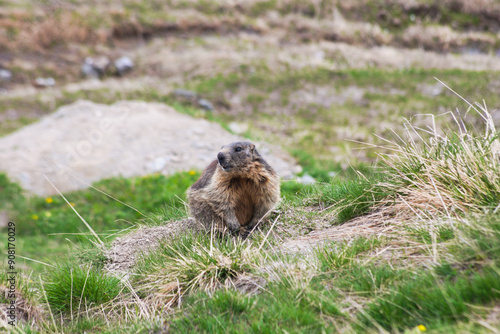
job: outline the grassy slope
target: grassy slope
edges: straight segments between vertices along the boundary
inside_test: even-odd
[[[285,182],[281,212],[309,210],[320,204],[341,213],[337,223],[366,213],[383,198],[393,198],[385,208],[397,207],[401,197],[414,211],[398,220],[391,220],[394,211],[383,218],[396,225],[397,233],[361,237],[323,244],[309,253],[293,255],[275,251],[276,239],[267,237],[269,225],[246,241],[231,238],[213,239],[207,235],[186,235],[163,245],[138,264],[127,285],[103,272],[101,250],[90,247],[83,255],[53,262],[56,266],[42,274],[43,286],[29,282],[21,286],[37,286],[47,293],[48,304],[58,317],[66,319],[63,326],[45,320],[38,324],[45,331],[74,331],[91,330],[114,333],[154,330],[169,330],[182,333],[201,332],[211,333],[226,332],[318,332],[338,330],[348,332],[422,330],[447,333],[467,331],[481,332],[499,324],[493,320],[482,322],[499,302],[500,220],[497,212],[500,190],[495,179],[500,173],[495,159],[499,133],[469,134],[451,133],[441,140],[429,139],[425,151],[411,142],[400,143],[397,156],[385,156],[385,165],[376,173],[365,178],[338,179],[306,188]],[[197,177],[191,173],[181,173],[168,178],[160,176],[129,180],[119,179],[104,181],[96,186],[113,194],[133,189],[135,193],[149,193],[151,198],[133,204],[146,211],[150,202],[168,188],[168,194],[179,193]],[[17,196],[9,203],[22,220],[22,208],[30,206],[69,218],[68,210],[55,199],[23,199],[16,186],[3,179],[3,188]],[[91,197],[92,191],[80,191],[70,194],[87,215],[102,206],[97,199]],[[258,295],[246,294],[232,289],[242,275],[262,285],[264,280],[268,282]],[[489,194],[476,202],[458,190],[475,178],[489,175],[488,180],[474,182],[475,192]],[[45,303],[41,295],[21,287],[26,299],[43,307]],[[171,306],[174,314],[162,320],[144,320]],[[422,208],[414,192],[435,205],[431,210]],[[108,202],[109,215],[126,214]],[[434,180],[438,193],[421,186],[430,183],[426,178]],[[130,312],[140,304],[144,313],[130,317]],[[454,165],[442,164],[442,157],[453,157]],[[438,178],[458,172],[460,179]],[[110,226],[95,224],[97,232]],[[179,217],[179,210],[173,209],[170,216]],[[87,198],[95,207],[82,205]],[[20,240],[31,236],[20,234]],[[152,220],[159,223],[164,216]],[[482,148],[471,153],[470,148]],[[476,172],[467,171],[473,165]],[[416,217],[428,214],[426,219]]]
[[[44,291],[57,319],[55,326],[46,312],[37,329],[43,331],[131,333],[171,329],[176,332],[305,332],[378,330],[418,331],[418,324],[437,332],[487,332],[481,321],[498,302],[500,232],[498,214],[484,214],[489,205],[499,202],[494,182],[488,186],[480,204],[456,197],[465,190],[451,182],[443,187],[456,190],[447,197],[452,211],[455,203],[473,204],[475,208],[448,221],[425,219],[403,226],[397,238],[358,238],[353,241],[327,244],[308,256],[285,256],[271,251],[273,236],[264,243],[266,228],[248,244],[189,236],[162,248],[137,268],[140,273],[132,282],[141,299],[131,298],[131,290],[104,273],[102,251],[94,247],[83,224],[60,198],[25,198],[19,188],[0,175],[0,210],[7,210],[20,228],[17,240],[19,255],[55,264],[53,269],[31,261],[22,262],[24,272],[19,287],[24,299],[46,310]],[[369,148],[358,155],[355,150],[360,146],[344,139],[380,143],[371,133],[389,137],[391,129],[398,129],[401,117],[424,113],[441,114],[457,106],[457,97],[443,89],[433,96],[434,76],[448,83],[470,101],[486,99],[493,109],[499,106],[497,73],[448,70],[410,70],[305,68],[298,70],[282,66],[270,68],[257,62],[235,68],[230,75],[214,74],[192,78],[178,86],[191,89],[215,103],[217,112],[205,113],[189,104],[148,88],[134,91],[90,90],[51,96],[48,92],[21,98],[2,97],[0,114],[12,110],[29,111],[25,117],[0,123],[0,136],[11,132],[59,106],[84,98],[103,103],[113,103],[119,99],[138,99],[173,104],[179,111],[227,124],[243,117],[250,122],[248,136],[283,144],[299,160],[305,171],[324,183],[311,188],[284,182],[282,211],[292,210],[306,216],[331,218],[330,211],[314,212],[315,208],[333,206],[338,224],[363,214],[384,197],[402,193],[386,187],[373,187],[388,175],[374,174],[358,162],[374,160],[377,150]],[[145,213],[147,218],[91,189],[67,194],[69,200],[108,244],[113,239],[105,236],[136,224],[158,224],[164,220],[184,216],[184,191],[199,174],[181,173],[170,177],[153,175],[143,178],[106,180],[94,185]],[[410,14],[415,16],[415,24],[425,25],[459,23],[452,29],[467,30],[476,25],[477,13],[462,12],[445,4],[427,9],[424,1],[412,11],[398,11],[396,4],[381,8],[377,1],[365,0],[340,8],[347,19],[377,22],[395,36],[391,44],[408,43],[402,40]],[[113,24],[135,16],[146,29],[155,29],[155,22],[174,22],[179,18],[163,16],[163,3],[128,1],[113,19],[106,10],[95,14],[89,22],[76,13],[67,35],[44,36],[56,47],[72,41],[84,32],[103,28],[110,31]],[[321,6],[292,0],[279,2],[278,12],[283,15],[291,13],[330,20],[332,2],[324,1]],[[239,273],[261,276],[269,282],[262,293],[248,296],[230,289],[212,289],[218,284],[225,285]],[[277,7],[278,1],[247,2],[240,10],[245,16],[242,26],[254,27],[256,18]],[[166,303],[177,303],[178,292],[168,280],[182,276],[182,288],[193,287],[189,294],[183,295],[181,307],[168,317],[160,312]],[[233,10],[204,1],[188,4],[209,17],[223,18]],[[54,76],[60,83],[67,80],[42,67],[37,67],[27,77]],[[420,190],[431,181],[408,177],[404,185]],[[395,243],[404,255],[395,251],[391,258],[374,256]],[[67,14],[62,10],[48,17],[47,31]],[[343,165],[347,160],[368,177],[360,178]],[[242,100],[246,109],[235,109],[230,100],[235,94]],[[436,49],[443,43],[437,35],[424,48]],[[30,18],[21,21],[13,12],[7,19],[31,27]],[[478,129],[482,127],[479,116],[470,113],[469,119]],[[362,36],[355,43],[371,45],[373,36]],[[196,266],[177,261],[181,256],[196,259]],[[315,97],[312,103],[302,103],[304,90]],[[13,41],[24,28],[15,25],[10,33]],[[478,48],[488,51],[497,46],[496,40]],[[347,93],[352,87],[361,91],[360,97],[354,98]],[[311,28],[304,36],[321,36],[321,32]],[[423,263],[411,256],[417,246],[416,257],[434,260]],[[186,5],[183,1],[168,5],[183,10]],[[292,217],[285,223],[304,224],[301,219]],[[451,118],[442,116],[437,123],[446,124]],[[329,176],[331,171],[342,174],[332,181]],[[332,95],[335,101],[326,106],[322,103]],[[294,29],[289,29],[288,39],[294,39]],[[43,287],[35,282],[42,273]],[[78,65],[69,78],[77,77]],[[26,332],[38,330],[25,325]],[[380,12],[392,20],[383,21]],[[315,92],[327,87],[327,94]],[[201,272],[203,280],[193,281]],[[405,25],[396,25],[394,20],[401,20]],[[24,70],[13,68],[15,75]],[[211,248],[214,241],[219,253]],[[139,313],[137,305],[146,306]]]

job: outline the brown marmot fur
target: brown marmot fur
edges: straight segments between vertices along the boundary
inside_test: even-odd
[[[231,234],[240,231],[240,236],[245,237],[252,231],[257,224],[264,220],[278,202],[280,195],[280,182],[279,177],[270,165],[260,155],[253,144],[248,142],[235,142],[222,147],[215,160],[205,169],[201,176],[188,190],[187,194],[191,215],[209,231],[213,226],[220,232],[228,230]]]

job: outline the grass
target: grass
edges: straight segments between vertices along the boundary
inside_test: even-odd
[[[459,212],[480,212],[486,209],[496,209],[500,200],[500,168],[497,157],[500,150],[500,139],[490,114],[485,105],[478,104],[470,106],[473,111],[478,113],[485,121],[482,133],[472,132],[461,119],[456,119],[456,130],[442,133],[434,126],[423,130],[408,124],[408,132],[404,138],[395,138],[394,147],[395,155],[381,155],[383,162],[386,163],[393,178],[388,184],[388,189],[397,192],[407,197],[425,196],[428,203],[449,215],[454,211]],[[418,143],[411,139],[412,134],[423,141]]]
[[[487,304],[492,301],[500,299],[500,276],[497,268],[487,268],[479,272],[465,272],[452,279],[440,277],[439,279],[428,274],[406,282],[398,287],[388,296],[379,298],[367,306],[366,313],[360,315],[361,322],[366,325],[376,323],[388,330],[402,330],[409,327],[414,327],[425,322],[427,328],[439,327],[454,322],[467,319],[467,314],[471,308],[471,304]]]
[[[145,277],[146,289],[154,289],[165,290],[165,287],[169,287],[174,283],[184,292],[200,290],[211,290],[228,284],[240,274],[250,271],[258,260],[258,256],[251,252],[251,244],[240,239],[213,236],[209,237],[203,234],[195,235],[188,234],[164,244],[144,258],[139,265],[141,275]]]
[[[116,178],[100,181],[92,186],[128,204],[130,208],[90,188],[65,194],[69,202],[92,227],[96,232],[109,241],[113,240],[113,234],[127,228],[134,226],[136,222],[141,220],[150,225],[156,225],[168,220],[181,218],[186,216],[186,210],[184,206],[186,188],[195,181],[199,174],[186,172],[170,176],[158,175],[151,175],[129,179],[121,178]],[[64,254],[75,247],[70,243],[83,244],[88,243],[89,231],[63,199],[57,196],[44,197],[26,196],[21,190],[18,184],[11,182],[4,174],[0,174],[0,197],[3,196],[0,206],[0,210],[5,210],[8,214],[10,220],[15,222],[19,228],[16,235],[18,246],[22,247],[23,256],[39,261],[46,262],[55,254]],[[42,265],[32,262],[25,262],[30,268],[42,269]]]
[[[385,291],[387,291],[394,286],[394,285],[412,276],[408,271],[395,269],[385,266],[372,266],[368,265],[360,266],[358,265],[347,270],[343,270],[341,274],[343,276],[335,282],[338,288],[347,293],[358,293],[364,296],[375,294],[379,295]]]
[[[499,300],[500,228],[497,210],[488,198],[494,198],[497,189],[476,181],[476,185],[486,196],[481,200],[455,192],[446,179],[440,179],[430,172],[450,173],[461,166],[473,166],[493,179],[496,166],[490,159],[496,146],[487,139],[497,136],[491,129],[476,135],[472,130],[461,136],[462,127],[447,133],[422,135],[420,143],[396,139],[397,144],[390,147],[396,152],[370,173],[357,173],[354,178],[346,176],[308,186],[286,181],[283,186],[284,210],[305,209],[322,202],[345,220],[378,210],[381,222],[394,225],[398,233],[387,235],[376,231],[370,238],[356,237],[356,227],[345,241],[324,244],[310,253],[285,254],[279,250],[280,241],[265,227],[247,240],[203,234],[186,234],[170,240],[143,257],[133,269],[134,275],[120,280],[107,274],[103,268],[105,260],[101,249],[88,244],[78,251],[79,256],[70,263],[54,260],[55,268],[47,268],[42,278],[48,304],[65,325],[45,325],[52,330],[95,330],[112,333],[154,329],[178,332],[228,333],[285,331],[290,332],[375,331],[379,328],[389,331],[417,331],[419,325],[438,332],[459,332],[465,328],[481,332],[481,321]],[[129,189],[155,197],[170,186],[170,196],[197,177],[186,172],[169,177],[154,176],[144,179],[114,179],[101,183],[110,194],[120,194]],[[15,211],[33,204],[34,199],[27,200],[16,185],[4,178],[1,187],[15,196],[5,198],[4,205]],[[421,207],[422,197],[434,204],[442,202],[431,196],[446,196],[448,190],[454,207]],[[50,200],[38,199],[39,206],[62,209],[55,197]],[[471,177],[481,181],[480,173],[465,174],[463,182],[468,185]],[[428,184],[431,176],[436,187],[416,187],[425,179]],[[457,159],[457,164],[441,164],[443,156]],[[43,296],[35,292],[34,303],[43,304]],[[88,190],[74,193],[79,196],[91,196]],[[154,225],[163,219],[152,217],[149,224]],[[176,216],[178,212],[174,207],[167,215]],[[166,324],[147,319],[168,319]],[[326,210],[313,213],[321,218]],[[460,188],[460,181],[455,179],[452,184]],[[402,213],[400,221],[394,220],[394,216]]]
[[[355,260],[358,256],[360,254],[373,249],[382,244],[382,240],[376,239],[368,239],[359,237],[349,242],[345,242],[340,244],[334,243],[326,245],[315,250],[315,254],[319,261],[321,270],[324,271],[332,271],[341,268],[348,268],[355,263]]]
[[[128,179],[122,178],[116,178],[100,181],[92,186],[122,201],[126,201],[129,206],[137,209],[137,211],[118,202],[93,189],[80,190],[65,194],[66,198],[79,213],[88,220],[97,231],[115,230],[130,226],[131,222],[140,219],[148,219],[138,211],[142,211],[161,215],[162,208],[167,207],[183,208],[184,193],[188,186],[194,182],[199,174],[184,172],[172,176],[152,175]],[[10,182],[3,173],[0,177],[1,186],[10,198],[2,202],[2,209],[8,210],[10,218],[24,226],[20,231],[19,235],[47,234],[64,231],[69,234],[81,232],[82,224],[78,217],[71,215],[72,210],[63,199],[57,196],[39,197],[27,197],[22,194],[18,185]]]
[[[330,183],[324,185],[318,194],[317,200],[324,205],[334,207],[336,212],[336,222],[340,224],[369,212],[375,204],[391,195],[391,192],[386,191],[378,186],[380,182],[383,178],[383,174],[376,174],[367,177],[363,176],[358,176],[357,178],[348,180],[337,178],[333,179]]]
[[[442,114],[458,105],[455,94],[435,86],[434,76],[459,88],[466,100],[487,100],[494,110],[499,106],[498,73],[454,70],[426,70],[348,69],[340,56],[323,48],[325,62],[338,68],[303,66],[299,62],[274,59],[236,62],[217,73],[217,67],[192,71],[200,76],[171,73],[158,74],[163,87],[191,89],[217,106],[213,112],[204,112],[189,101],[179,101],[154,86],[130,91],[103,89],[74,92],[49,90],[21,98],[2,97],[0,116],[19,115],[0,124],[0,135],[5,135],[64,104],[83,98],[110,104],[121,98],[168,103],[185,114],[218,122],[226,128],[231,121],[249,122],[245,136],[283,145],[317,183],[308,186],[293,182],[282,183],[283,203],[274,217],[278,232],[293,225],[304,238],[302,228],[314,226],[316,220],[338,225],[358,216],[361,225],[368,219],[395,232],[387,237],[375,227],[370,238],[359,237],[356,226],[350,228],[344,241],[328,243],[303,254],[284,254],[279,247],[285,237],[266,226],[247,241],[206,235],[186,235],[171,240],[144,257],[129,276],[118,279],[106,273],[104,249],[89,242],[88,230],[59,197],[27,197],[19,186],[0,174],[0,206],[19,227],[16,243],[20,255],[45,262],[53,267],[19,259],[18,290],[23,299],[43,312],[38,320],[20,325],[24,332],[101,332],[105,333],[172,332],[238,333],[371,332],[386,331],[415,333],[422,324],[430,331],[441,333],[484,332],[500,325],[487,316],[498,302],[500,254],[498,134],[484,105],[470,105],[461,122],[455,113]],[[349,28],[337,38],[366,45],[381,44],[422,43],[425,38],[404,40],[407,27],[453,23],[454,31],[485,28],[497,27],[486,15],[494,4],[480,2],[473,8],[464,0],[437,4],[419,1],[407,10],[396,4],[382,5],[371,0],[352,2],[277,0],[217,4],[209,1],[146,2],[124,1],[118,9],[106,3],[79,13],[80,0],[74,0],[54,12],[42,10],[38,17],[8,10],[3,18],[9,38],[5,44],[0,35],[0,45],[10,47],[21,41],[29,51],[41,46],[48,54],[86,45],[76,59],[83,59],[85,51],[101,53],[92,43],[102,38],[115,42],[113,34],[130,28],[133,35],[154,34],[167,23],[174,52],[189,50],[172,35],[180,31],[187,40],[218,23],[217,34],[244,30],[252,38],[274,36],[275,30],[287,32],[280,37],[284,44],[313,43],[325,38],[321,24],[332,21],[335,5],[347,19],[369,22],[388,30],[378,34]],[[65,195],[108,246],[117,232],[137,226],[154,226],[186,216],[184,191],[200,174],[181,173],[170,176],[152,175],[142,178],[105,180],[93,185],[145,214],[140,213],[89,188]],[[60,85],[77,77],[78,68],[63,64],[61,72],[42,56],[42,63],[35,70],[13,69],[16,80],[27,82],[38,76],[53,76]],[[495,42],[478,43],[463,38],[464,45],[494,53],[497,37],[481,33]],[[426,113],[435,116],[414,118],[406,125],[407,134],[399,134],[400,118]],[[440,29],[430,30],[433,34],[425,47],[442,48]],[[136,75],[159,72],[138,62]],[[22,3],[5,5],[35,12],[41,8]],[[233,289],[245,276],[253,289]],[[262,52],[257,41],[236,46]],[[195,43],[216,44],[200,37]],[[366,162],[379,159],[376,169]],[[288,23],[278,17],[292,14]],[[390,36],[387,40],[376,40],[379,35]]]
[[[284,329],[290,332],[301,332],[320,333],[328,327],[332,328],[332,321],[343,316],[339,308],[328,293],[320,293],[308,288],[304,290],[295,287],[286,282],[278,282],[266,287],[267,293],[256,296],[246,296],[234,291],[226,290],[220,290],[212,294],[200,293],[192,296],[185,302],[188,304],[186,316],[176,317],[171,324],[171,329],[176,332],[185,333],[199,332],[206,333],[217,333],[222,331],[228,333],[274,333]]]
[[[101,270],[96,269],[90,266],[84,266],[67,263],[65,264],[58,264],[55,268],[51,269],[45,278],[45,283],[43,287],[47,295],[47,299],[52,311],[57,312],[75,312],[75,314],[87,312],[89,309],[97,307],[116,298],[124,288],[121,283],[120,279],[112,276]]]

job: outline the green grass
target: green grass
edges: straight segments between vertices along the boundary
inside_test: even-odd
[[[365,296],[387,290],[395,285],[411,276],[408,271],[403,270],[393,269],[387,266],[374,266],[366,265],[362,266],[358,265],[347,270],[342,270],[336,283],[339,289],[347,293],[356,292],[362,294]]]
[[[369,239],[360,237],[348,242],[341,243],[333,242],[315,250],[315,254],[319,261],[321,270],[324,271],[332,271],[341,268],[349,268],[356,260],[359,254],[366,252],[380,246],[383,242],[383,240],[373,238]]]
[[[86,312],[90,308],[95,307],[115,299],[123,289],[120,279],[109,274],[101,270],[88,266],[84,266],[72,263],[59,263],[56,267],[51,269],[46,275],[43,288],[47,296],[47,300],[52,310],[56,312],[75,312],[75,314]]]
[[[199,172],[185,172],[167,176],[156,174],[128,179],[116,178],[101,181],[92,185],[143,213],[145,216],[130,208],[92,189],[79,190],[64,195],[67,199],[103,240],[110,242],[113,238],[106,237],[138,223],[150,226],[161,225],[166,221],[180,219],[186,217],[187,213],[184,203],[186,190],[200,176]],[[57,196],[44,197],[26,196],[18,184],[10,181],[5,174],[0,174],[0,210],[5,210],[18,227],[17,234],[17,245],[22,251],[22,256],[42,262],[50,262],[52,258],[74,251],[74,244],[84,247],[92,238],[89,231],[63,199]],[[293,197],[307,187],[295,182],[287,182],[283,184],[282,195],[286,198]],[[46,266],[28,260],[18,259],[19,263],[37,270],[43,270]]]
[[[397,35],[403,29],[418,22],[425,24],[429,24],[452,25],[454,29],[460,30],[475,29],[480,21],[482,16],[471,13],[467,13],[461,10],[460,6],[453,5],[449,3],[444,3],[433,1],[423,1],[419,2],[419,6],[415,6],[407,9],[402,6],[395,3],[383,3],[371,0],[357,2],[357,3],[346,6],[340,6],[342,13],[351,20],[358,20],[375,23]],[[415,20],[409,19],[412,14]],[[379,15],[384,13],[384,16]]]
[[[93,229],[99,232],[116,231],[130,226],[139,219],[148,219],[150,215],[161,215],[163,207],[174,208],[184,208],[185,190],[197,179],[199,174],[177,173],[173,176],[153,175],[128,179],[122,178],[115,178],[97,182],[92,186],[133,207],[128,207],[93,189],[87,189],[68,193],[64,196],[80,214],[89,222]],[[75,240],[71,233],[88,233],[80,219],[73,212],[72,208],[60,196],[36,197],[25,197],[20,191],[19,187],[2,175],[0,180],[5,190],[4,194],[10,194],[10,198],[2,202],[1,208],[7,210],[11,219],[22,226],[18,233],[19,236],[38,235],[47,235],[53,233],[68,233],[66,237]],[[179,217],[172,216],[167,218],[179,218],[185,216],[185,210],[182,215],[178,211]]]
[[[334,206],[336,211],[336,223],[343,223],[355,217],[368,213],[373,206],[381,200],[391,195],[391,192],[381,189],[378,185],[383,178],[383,174],[374,174],[367,177],[359,177],[355,179],[345,180],[337,178],[332,179],[331,183],[324,185],[319,192],[318,200],[325,206]]]
[[[220,290],[212,294],[200,293],[193,295],[186,302],[187,306],[185,315],[180,314],[174,318],[171,324],[171,328],[174,332],[185,333],[201,332],[206,333],[274,333],[284,330],[293,333],[307,332],[312,333],[320,333],[328,328],[333,328],[332,324],[335,319],[343,316],[337,304],[333,301],[334,293],[326,291],[319,292],[308,288],[304,290],[299,289],[285,282],[278,282],[266,287],[266,292],[256,296],[246,296],[232,290]]]
[[[431,244],[434,242],[444,242],[454,238],[455,236],[455,232],[453,228],[448,226],[438,226],[435,231],[431,234],[430,230],[423,228],[417,228],[407,227],[408,231],[414,236],[417,241],[429,244]],[[435,240],[433,239],[435,236]]]
[[[258,63],[237,68],[229,74],[199,77],[188,84],[188,88],[201,94],[212,101],[224,101],[214,113],[223,123],[243,118],[248,121],[253,137],[275,142],[284,142],[308,173],[324,181],[328,171],[339,172],[339,166],[348,161],[357,164],[358,158],[376,159],[376,149],[347,140],[381,144],[372,134],[388,137],[392,134],[390,129],[397,127],[403,117],[411,117],[417,114],[436,114],[456,108],[457,97],[444,89],[437,95],[430,97],[424,88],[439,85],[434,77],[460,88],[461,94],[470,101],[486,99],[493,106],[500,105],[500,100],[491,88],[496,75],[486,72],[464,72],[460,70],[434,70],[412,69],[406,70],[362,69],[332,70],[320,67],[296,70],[285,66],[271,68]],[[317,89],[327,89],[330,95],[343,95],[346,90],[353,87],[361,91],[362,96],[360,100],[337,102],[341,97],[334,100],[331,105],[322,105],[317,102],[303,102],[296,96],[305,90],[310,94],[315,94]],[[251,115],[248,108],[226,113],[223,106],[230,104],[226,100],[229,92],[236,93],[251,106]],[[438,119],[438,125],[448,123],[453,119],[449,116]],[[467,117],[472,120],[479,120],[479,116],[470,113]],[[326,97],[319,95],[314,101],[320,101]],[[325,174],[316,173],[315,169],[325,170]],[[343,133],[343,129],[348,129],[349,134]],[[332,154],[332,144],[335,149]]]
[[[478,272],[465,271],[455,278],[437,278],[429,274],[418,276],[413,280],[409,280],[395,289],[389,296],[380,297],[366,307],[366,313],[359,316],[364,325],[371,326],[375,322],[388,330],[409,328],[424,324],[429,329],[454,322],[467,319],[467,314],[471,308],[471,304],[485,304],[500,299],[500,275],[497,268],[486,268]]]
[[[151,175],[129,179],[121,178],[108,179],[95,183],[94,187],[116,198],[143,213],[144,215],[92,189],[87,189],[64,194],[68,200],[79,213],[104,240],[111,241],[107,236],[134,225],[140,220],[149,225],[157,225],[167,220],[178,219],[187,216],[184,204],[186,189],[194,182],[200,174],[185,172],[170,176],[158,175]],[[50,258],[64,254],[75,248],[72,243],[87,244],[92,238],[89,231],[67,203],[60,196],[41,197],[24,195],[19,185],[10,181],[4,174],[0,174],[0,210],[6,210],[10,220],[16,223],[17,229],[16,233],[17,245],[22,251],[22,256],[44,262],[50,262]],[[35,269],[42,269],[44,265],[20,259],[18,260]]]
[[[472,266],[479,261],[492,261],[496,266],[500,266],[500,216],[496,213],[489,212],[485,215],[475,216],[469,221],[465,220],[464,224],[460,224],[456,233],[460,238],[464,239],[471,240],[470,245],[465,245],[459,242],[452,244],[452,249],[456,254],[457,260],[463,262],[468,263]]]

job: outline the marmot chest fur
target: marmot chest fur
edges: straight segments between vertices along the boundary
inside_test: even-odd
[[[270,212],[279,201],[280,191],[279,177],[273,169],[262,157],[257,151],[254,145],[248,142],[236,142],[222,147],[215,160],[205,169],[201,176],[188,190],[188,199],[191,215],[208,229],[213,226],[219,230],[227,230],[232,233],[239,231],[244,238],[261,221],[265,219]]]

